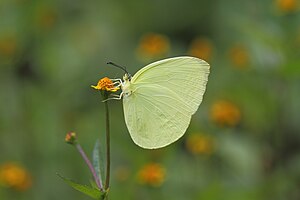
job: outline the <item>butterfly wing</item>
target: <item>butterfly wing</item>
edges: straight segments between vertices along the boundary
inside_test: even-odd
[[[189,57],[177,57],[159,61],[148,65],[137,72],[132,78],[131,83],[132,94],[123,98],[123,105],[126,124],[133,140],[136,144],[144,148],[151,149],[163,147],[179,139],[185,132],[190,122],[192,116],[198,108],[202,100],[205,90],[209,72],[209,65],[204,61],[197,58]]]

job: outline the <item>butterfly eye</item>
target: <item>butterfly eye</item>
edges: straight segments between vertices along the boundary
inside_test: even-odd
[[[127,73],[126,72],[125,76],[128,81],[131,81],[132,78],[131,74]]]

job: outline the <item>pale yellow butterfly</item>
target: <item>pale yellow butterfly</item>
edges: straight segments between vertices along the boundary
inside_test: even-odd
[[[125,120],[128,129],[132,139],[140,147],[148,149],[154,149],[166,146],[174,142],[184,135],[191,121],[191,117],[197,110],[202,101],[203,95],[205,91],[209,73],[209,64],[203,60],[194,57],[182,56],[162,60],[152,63],[139,70],[132,78],[127,72],[120,83],[122,90],[120,97],[123,97],[123,104]]]

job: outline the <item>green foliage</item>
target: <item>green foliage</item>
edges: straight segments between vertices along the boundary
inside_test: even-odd
[[[79,191],[95,199],[100,200],[104,200],[106,195],[106,192],[103,192],[98,189],[97,188],[85,185],[79,184],[58,174],[57,175],[69,185],[74,188],[74,189]]]
[[[59,170],[68,177],[73,177],[80,182],[91,179],[91,175],[78,153],[63,141],[66,133],[72,131],[77,133],[80,143],[88,153],[93,152],[93,145],[99,137],[101,149],[105,147],[105,113],[100,94],[89,87],[103,77],[122,78],[124,72],[105,64],[110,61],[126,67],[131,74],[147,64],[164,58],[191,54],[193,45],[203,58],[204,51],[211,70],[203,102],[193,117],[187,133],[177,142],[163,149],[155,151],[142,150],[132,142],[124,122],[122,101],[110,101],[111,133],[111,187],[109,193],[110,199],[177,200],[213,200],[230,199],[245,200],[249,199],[300,200],[299,190],[300,146],[300,76],[299,65],[300,51],[299,0],[296,9],[284,10],[276,4],[285,0],[221,1],[198,0],[184,1],[180,0],[150,1],[141,0],[113,1],[46,0],[42,1],[10,0],[0,0],[0,165],[9,162],[19,162],[33,178],[31,187],[23,191],[5,187],[0,182],[0,199],[37,200],[86,200],[90,199],[69,188],[54,174]],[[149,162],[158,162],[165,168],[166,176],[162,185],[154,187],[140,180],[139,171]],[[220,100],[229,101],[240,110],[240,115],[221,121],[231,122],[234,126],[223,126],[212,119],[212,106]],[[161,34],[167,43],[156,50],[156,45],[141,45],[142,38],[149,33]],[[210,154],[204,140],[199,140],[202,146],[189,140],[190,135],[210,135],[214,144]],[[149,47],[155,55],[146,52],[144,47]]]

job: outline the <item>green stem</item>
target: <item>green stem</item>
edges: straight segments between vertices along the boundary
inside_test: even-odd
[[[110,131],[109,120],[109,116],[108,101],[103,102],[105,103],[106,120],[106,160],[107,158],[106,165],[106,176],[105,189],[106,191],[109,187],[110,179]]]

